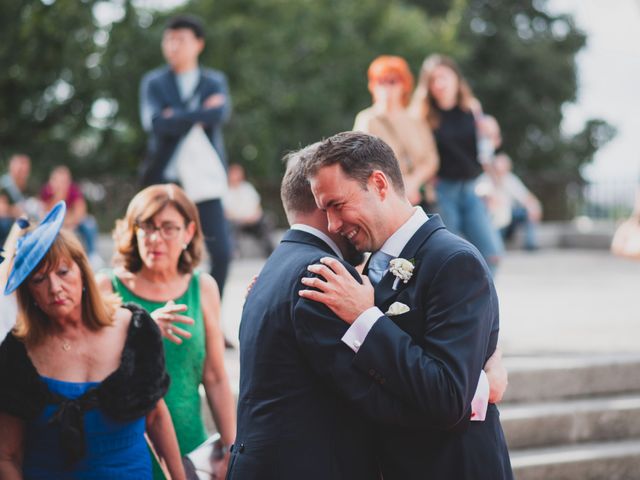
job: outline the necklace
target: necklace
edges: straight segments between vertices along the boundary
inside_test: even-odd
[[[68,340],[64,339],[62,339],[62,342],[61,347],[63,351],[68,352],[71,348],[71,344]]]

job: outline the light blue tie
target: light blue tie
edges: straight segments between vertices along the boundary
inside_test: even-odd
[[[370,261],[368,265],[368,272],[367,274],[371,282],[374,286],[378,284],[381,280],[387,270],[389,266],[389,263],[394,257],[386,253],[379,250],[379,251],[373,253]]]

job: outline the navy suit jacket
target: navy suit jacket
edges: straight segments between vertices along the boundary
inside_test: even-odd
[[[266,263],[246,300],[240,326],[240,393],[238,403],[238,427],[227,478],[234,480],[301,480],[373,480],[379,478],[373,424],[368,417],[389,425],[404,425],[409,428],[427,424],[424,415],[409,407],[392,392],[382,388],[380,378],[364,375],[351,366],[355,355],[340,339],[349,327],[322,304],[299,297],[298,290],[305,288],[299,280],[309,274],[307,267],[334,253],[325,242],[306,232],[291,229]],[[359,278],[352,266],[344,264],[355,277]]]
[[[230,116],[231,102],[225,76],[221,72],[200,67],[200,78],[194,94],[199,96],[201,105],[208,96],[215,94],[223,94],[227,99],[222,106],[215,108],[201,108],[194,110],[188,110],[186,105],[180,97],[175,74],[167,65],[147,73],[143,78],[140,87],[140,106],[143,128],[149,133],[147,154],[139,172],[142,185],[148,185],[166,182],[164,171],[179,142],[197,122],[202,124],[205,132],[210,139],[224,165],[226,166],[226,154],[223,141],[222,126]],[[173,109],[173,115],[165,118],[161,113],[168,108]]]
[[[400,426],[382,426],[378,428],[379,459],[384,480],[445,480],[512,479],[508,453],[496,406],[490,404],[485,422],[470,422],[470,406],[483,365],[496,348],[499,326],[498,300],[490,273],[480,254],[471,244],[447,231],[438,215],[432,217],[413,235],[399,257],[414,261],[415,267],[412,278],[393,289],[395,277],[389,271],[375,288],[375,303],[384,313],[393,302],[402,302],[411,308],[402,315],[380,317],[369,332],[354,358],[353,365],[364,373],[384,379],[383,387],[397,394],[419,409],[433,428],[407,429]]]

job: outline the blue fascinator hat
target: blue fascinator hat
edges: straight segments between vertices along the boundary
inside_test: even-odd
[[[9,274],[5,289],[3,294],[8,295],[15,291],[24,281],[29,275],[40,263],[53,244],[63,224],[66,212],[66,205],[64,201],[60,201],[53,208],[35,228],[29,231],[17,240],[12,268]],[[27,227],[24,225],[19,225],[23,228]]]

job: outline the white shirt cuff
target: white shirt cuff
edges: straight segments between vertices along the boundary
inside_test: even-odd
[[[473,421],[485,421],[488,406],[490,386],[486,373],[482,369],[476,391],[471,403],[472,410],[471,419]]]
[[[341,340],[356,353],[357,353],[369,332],[375,323],[383,314],[379,308],[374,306],[366,310],[358,316],[358,317],[345,333]]]

